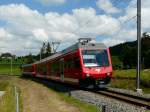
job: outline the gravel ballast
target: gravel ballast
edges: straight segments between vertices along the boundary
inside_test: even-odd
[[[139,93],[132,90],[122,89],[117,88],[113,88],[109,87],[108,90],[109,90],[120,93],[127,94],[140,97],[147,99],[150,99],[150,94],[143,94],[145,93],[139,94]]]
[[[75,98],[88,103],[93,104],[99,107],[101,111],[102,109],[103,108],[101,107],[106,106],[106,110],[108,110],[105,112],[145,112],[146,109],[143,107],[139,108],[141,107],[137,107],[133,105],[123,102],[117,100],[102,96],[103,95],[99,95],[88,91],[78,90],[74,90],[76,91],[71,91],[71,96]]]

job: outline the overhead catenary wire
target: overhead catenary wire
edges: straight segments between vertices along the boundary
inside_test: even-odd
[[[127,18],[124,22],[120,22],[120,23],[121,28],[120,26],[117,32],[118,33],[120,33],[121,30],[123,25],[127,23],[137,17],[137,15],[134,15],[134,16]],[[78,31],[84,26],[89,24],[92,20],[87,20],[84,25],[80,26],[79,29],[78,29],[71,33],[77,34],[78,36],[78,33],[75,33]],[[118,4],[120,2],[118,1],[122,2],[123,0],[121,0],[115,0],[110,3],[114,4]],[[112,29],[110,30],[105,30],[107,31],[103,30],[104,31],[100,30],[102,31],[100,32],[105,32],[99,35],[105,35],[105,33],[110,31],[110,32],[114,31]],[[102,27],[100,28],[103,29],[111,23],[106,23],[102,25],[104,26]],[[130,2],[133,0],[129,0],[127,1],[129,2],[130,1]],[[127,2],[126,0],[124,0],[125,1],[123,2]],[[89,33],[88,32],[88,34],[89,34]],[[116,33],[115,32],[115,34],[116,34]]]
[[[129,22],[137,17],[137,15],[135,15],[127,19],[123,22],[120,22],[120,27],[118,28],[116,33],[115,34],[121,33],[120,32],[121,30],[123,25]],[[106,31],[103,30],[104,33],[100,34],[101,35],[105,35],[105,33],[110,31],[111,32],[114,30],[110,29]],[[107,23],[105,24],[103,25],[106,26],[107,26],[111,23]],[[102,27],[101,29],[103,29]]]
[[[122,26],[126,23],[127,23],[137,17],[137,15],[134,15],[134,16],[127,18],[128,19],[123,22],[120,22],[120,26]],[[116,5],[120,3],[121,2],[130,2],[134,0],[115,0],[110,2],[114,5],[115,4]],[[82,28],[84,26],[89,24],[92,20],[87,20],[84,25],[80,26],[79,29],[76,30],[72,33],[76,34],[78,34],[74,32],[76,32]],[[100,32],[105,32],[99,35],[103,35],[107,32],[111,31],[112,33],[112,29],[110,30],[104,31],[104,30]],[[102,27],[101,28],[101,29],[105,29],[103,28],[111,23],[106,23],[102,25],[104,26]],[[123,28],[121,27],[120,27],[117,32],[118,33],[120,33],[120,30]]]

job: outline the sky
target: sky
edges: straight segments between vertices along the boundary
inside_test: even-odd
[[[136,0],[0,0],[0,54],[6,52],[10,52],[13,54],[20,56],[29,54],[29,52],[35,54],[39,53],[39,50],[43,42],[50,42],[54,41],[61,42],[60,46],[59,46],[58,50],[61,50],[71,45],[76,42],[77,42],[78,38],[95,38],[97,42],[101,42],[105,43],[109,47],[121,43],[129,41],[133,41],[136,40]],[[150,0],[142,0],[142,32],[150,32],[150,23],[149,19],[150,15],[149,10],[150,12]]]

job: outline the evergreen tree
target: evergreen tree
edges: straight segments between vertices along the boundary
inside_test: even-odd
[[[40,52],[41,59],[45,58],[46,50],[46,45],[44,41],[43,44],[43,45]]]
[[[49,42],[47,43],[46,52],[46,57],[50,56],[51,54],[51,46]]]
[[[113,46],[114,47],[110,47],[110,51],[113,58],[115,59],[113,67],[114,66],[116,66],[116,62],[118,64],[116,61],[116,60],[120,60],[117,62],[121,61],[123,64],[123,68],[127,69],[136,68],[137,62],[137,41],[132,41],[134,42],[128,42]],[[150,68],[150,57],[149,59],[150,55],[150,36],[149,34],[145,32],[146,33],[143,33],[141,41],[141,59],[143,68]],[[118,69],[117,66],[116,68]]]
[[[34,62],[33,57],[31,53],[30,52],[26,59],[26,63],[25,61],[26,64],[30,64]]]

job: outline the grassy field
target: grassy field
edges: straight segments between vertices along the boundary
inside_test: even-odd
[[[11,66],[8,64],[0,64],[0,74],[4,74],[15,75],[20,75],[21,73],[20,65],[14,64],[12,66],[12,74],[11,71]]]
[[[114,87],[119,88],[123,88],[128,89],[135,90],[136,84],[136,71],[135,69],[132,69],[128,70],[115,70],[113,74],[114,79],[111,81],[111,86]],[[150,88],[149,90],[150,86],[150,69],[144,69],[146,70],[142,70],[141,75],[141,87],[144,91],[146,93],[150,93]],[[121,78],[126,78],[124,79],[119,79]]]
[[[5,94],[1,97],[0,98],[0,112],[15,112],[15,100],[14,89],[10,84],[10,83],[6,81],[7,82],[1,81],[0,82],[0,90],[6,91],[5,92]]]
[[[131,69],[129,70],[114,70],[113,75],[114,78],[123,78],[121,77],[126,78],[135,78],[136,76],[136,70],[135,69]]]

